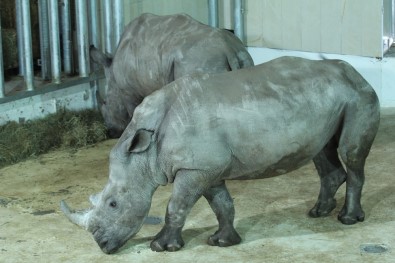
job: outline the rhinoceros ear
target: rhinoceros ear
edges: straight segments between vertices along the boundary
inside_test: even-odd
[[[134,153],[139,153],[144,151],[147,150],[151,142],[151,138],[154,132],[152,131],[147,130],[143,129],[139,129],[135,134],[133,138],[130,142],[128,149],[129,152]]]

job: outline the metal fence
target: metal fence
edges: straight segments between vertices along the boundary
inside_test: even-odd
[[[25,88],[22,92],[24,97],[36,94],[35,79],[50,81],[55,90],[60,85],[74,85],[68,76],[76,76],[80,82],[95,82],[97,77],[92,77],[89,56],[89,46],[94,45],[107,53],[112,54],[118,43],[123,31],[124,22],[123,7],[123,0],[38,0],[38,10],[40,49],[40,61],[39,77],[34,73],[32,47],[32,37],[30,13],[30,0],[15,0],[16,23],[19,75],[23,77]],[[244,34],[243,0],[234,0],[234,23],[235,33],[242,41]],[[218,0],[208,0],[209,24],[214,27],[218,27]],[[3,52],[8,52],[3,50],[0,42],[0,103],[7,101],[4,79]],[[1,36],[1,23],[0,25],[0,40]]]
[[[68,81],[68,76],[77,76],[81,78],[87,78],[91,72],[89,56],[89,46],[94,45],[100,48],[102,40],[101,35],[102,29],[105,33],[104,42],[106,52],[111,54],[123,31],[123,0],[38,0],[38,6],[40,45],[40,79],[49,80],[54,84],[60,84]],[[19,75],[23,76],[25,88],[24,92],[33,94],[36,88],[34,83],[35,77],[34,73],[32,49],[32,37],[30,11],[30,0],[15,0],[15,10],[18,51],[18,59]],[[0,99],[6,97],[4,78],[3,55],[4,51],[0,41]],[[105,21],[102,27],[100,21]],[[76,56],[73,50],[77,50]],[[71,29],[74,23],[75,28]],[[0,29],[0,39],[2,38]]]

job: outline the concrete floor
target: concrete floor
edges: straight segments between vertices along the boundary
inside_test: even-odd
[[[162,225],[144,225],[140,232],[117,253],[113,255],[104,255],[89,233],[69,222],[59,210],[59,200],[66,199],[75,209],[88,207],[88,196],[101,190],[107,181],[108,161],[108,152],[116,141],[110,140],[78,152],[56,151],[25,162],[0,169],[0,262],[205,262],[395,262],[395,109],[387,109],[383,111],[380,130],[367,161],[366,170],[366,180],[362,201],[366,216],[365,222],[349,226],[343,225],[337,221],[337,214],[344,201],[345,187],[340,188],[337,196],[338,206],[329,217],[316,219],[309,218],[306,213],[315,203],[319,189],[319,180],[313,165],[308,165],[292,173],[269,179],[250,181],[232,181],[227,183],[235,203],[236,213],[235,226],[244,241],[239,245],[226,248],[211,247],[206,244],[207,237],[217,229],[216,219],[206,201],[202,199],[196,204],[188,218],[183,233],[186,245],[181,251],[158,253],[150,251],[149,244],[153,236],[160,230]],[[154,197],[150,215],[164,218],[167,201],[170,195],[171,186],[159,188]]]

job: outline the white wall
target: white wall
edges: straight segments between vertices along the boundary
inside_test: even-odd
[[[383,20],[383,0],[246,0],[245,12],[247,45],[251,46],[317,52],[377,57],[381,57],[383,52]]]

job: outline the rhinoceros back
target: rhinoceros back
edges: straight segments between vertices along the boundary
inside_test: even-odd
[[[210,27],[199,22],[184,14],[168,16],[159,16],[145,13],[127,25],[113,60],[113,74],[121,90],[127,94],[133,92],[142,98],[183,75],[207,72],[221,72],[246,67],[253,66],[253,62],[242,42],[229,32],[225,30]],[[132,92],[129,87],[134,87]],[[129,71],[125,75],[125,69]]]
[[[372,114],[377,111],[377,96],[369,84],[347,64],[340,61],[313,61],[296,58],[281,58],[255,67],[227,73],[184,77],[168,85],[160,93],[168,98],[164,113],[160,117],[160,126],[157,132],[161,141],[161,148],[166,156],[174,156],[174,162],[183,162],[188,169],[198,169],[202,167],[209,167],[220,159],[224,163],[238,163],[228,175],[228,179],[252,178],[265,175],[269,176],[299,168],[314,157],[335,134],[342,124],[345,111],[360,104],[373,103]]]

